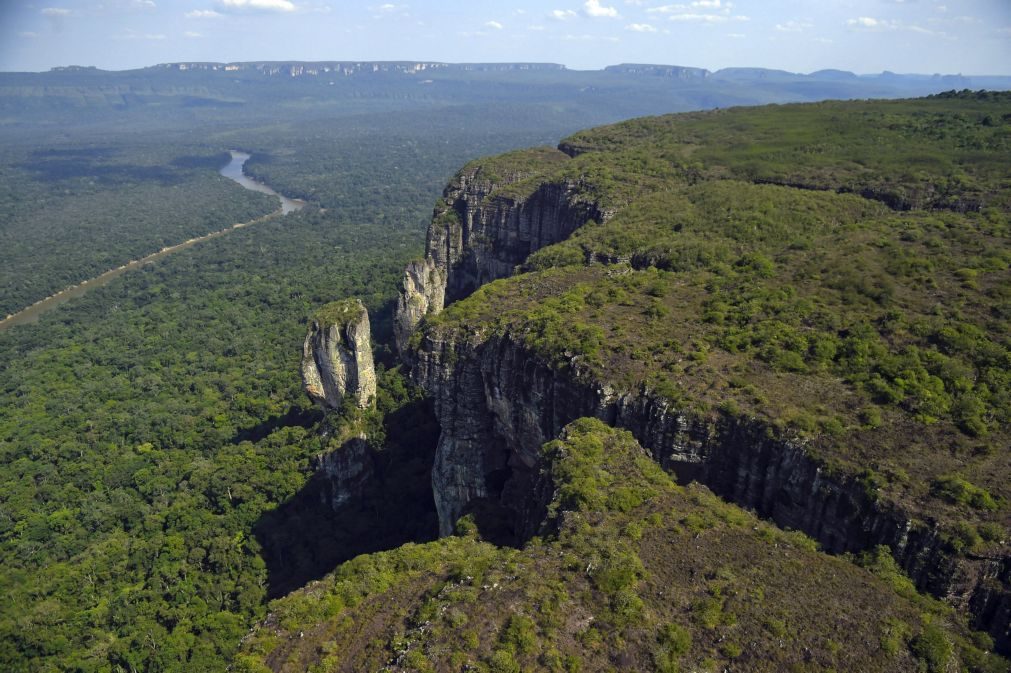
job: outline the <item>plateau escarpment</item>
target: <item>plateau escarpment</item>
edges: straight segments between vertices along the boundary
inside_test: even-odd
[[[580,134],[561,145],[571,159],[539,164],[499,194],[462,178],[432,222],[425,266],[441,270],[446,310],[430,309],[407,349],[413,377],[432,397],[442,430],[432,472],[441,533],[445,535],[468,510],[495,511],[519,542],[535,532],[543,514],[537,492],[541,445],[557,436],[565,424],[588,415],[629,430],[662,466],[776,522],[808,533],[830,552],[861,552],[884,544],[920,589],[946,599],[1008,649],[1011,608],[1007,465],[1011,370],[1007,304],[1010,195],[1001,181],[1009,150],[987,119],[1011,119],[1006,96],[905,102],[828,104],[639,120]],[[579,183],[577,204],[594,204],[550,231],[566,232],[564,241],[535,249],[512,194],[532,195]],[[895,206],[875,194],[944,193],[944,200]],[[825,191],[790,188],[805,172]],[[956,188],[949,175],[970,164],[975,172]],[[980,211],[947,206],[968,194]],[[952,135],[918,124],[924,114]],[[535,272],[476,287],[509,276],[520,265]],[[839,122],[857,115],[863,120],[860,130]]]
[[[897,573],[888,555],[877,551],[860,558],[862,566],[820,553],[804,535],[785,532],[719,499],[698,483],[680,487],[658,467],[630,434],[585,417],[572,423],[537,453],[543,469],[536,484],[544,513],[539,537],[521,549],[493,546],[475,536],[477,516],[461,521],[461,535],[360,557],[340,567],[335,573],[273,603],[271,616],[249,635],[236,662],[237,671],[374,670],[401,671],[615,671],[739,670],[743,671],[840,670],[874,673],[932,670],[998,671],[1005,663],[983,650],[939,601],[918,597]]]
[[[438,313],[446,303],[462,299],[487,282],[508,276],[535,251],[565,239],[589,221],[606,221],[610,212],[601,206],[585,180],[560,174],[545,179],[547,172],[563,165],[570,158],[559,150],[539,149],[508,154],[491,161],[475,163],[463,169],[446,189],[434,212],[426,239],[426,257],[407,266],[395,314],[394,327],[396,344],[402,353],[410,336],[425,315]]]

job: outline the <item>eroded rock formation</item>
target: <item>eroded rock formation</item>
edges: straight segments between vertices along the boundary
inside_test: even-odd
[[[350,299],[326,305],[314,316],[304,343],[301,369],[304,388],[309,397],[326,411],[339,408],[345,396],[350,395],[359,407],[366,408],[375,397],[376,381],[370,338],[370,328],[368,312],[360,300]]]
[[[552,180],[542,183],[526,183],[533,171],[499,172],[490,178],[480,164],[461,171],[447,188],[434,212],[427,234],[425,259],[411,263],[406,269],[394,319],[396,346],[404,353],[407,340],[425,315],[441,311],[445,304],[464,298],[486,283],[509,276],[535,251],[564,239],[589,221],[603,222],[613,214],[598,203],[584,183],[578,180]],[[567,160],[567,155],[556,150],[556,157]]]

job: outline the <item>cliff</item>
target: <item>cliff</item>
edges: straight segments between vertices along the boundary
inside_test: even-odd
[[[614,671],[734,670],[739,671],[836,670],[876,672],[939,670],[997,671],[1003,665],[999,658],[979,650],[963,625],[943,617],[943,605],[914,596],[895,577],[887,556],[875,553],[862,560],[865,567],[818,552],[805,536],[781,530],[717,498],[702,485],[676,485],[628,433],[585,418],[572,423],[538,452],[542,467],[536,487],[543,522],[538,538],[521,549],[493,546],[474,535],[479,514],[463,522],[461,535],[356,558],[322,580],[271,603],[271,613],[244,641],[235,670],[286,673],[310,670],[361,671]]]
[[[544,148],[507,154],[494,160],[471,164],[454,177],[434,211],[426,239],[425,259],[410,264],[405,272],[394,318],[396,346],[403,353],[409,337],[424,316],[439,313],[445,304],[466,297],[479,287],[496,279],[507,277],[535,251],[570,237],[573,231],[591,221],[604,222],[610,213],[599,204],[585,181],[551,174],[568,160],[568,156],[558,150]]]
[[[650,390],[622,391],[576,367],[559,371],[508,332],[494,335],[479,331],[457,332],[434,328],[427,331],[416,352],[414,379],[433,399],[441,430],[432,476],[441,535],[453,534],[456,521],[478,503],[486,510],[490,502],[510,524],[514,543],[534,535],[543,516],[535,496],[541,445],[558,436],[565,424],[587,415],[631,432],[654,460],[675,475],[695,478],[729,501],[753,511],[785,529],[804,531],[830,553],[859,553],[885,544],[918,589],[943,598],[964,612],[975,615],[977,627],[990,631],[1002,648],[1007,648],[1011,606],[1006,553],[962,555],[953,550],[944,529],[873,495],[856,475],[836,474],[804,448],[806,443],[755,419],[728,414],[708,415],[695,413]]]
[[[544,521],[537,540],[522,549],[492,546],[474,536],[478,514],[461,522],[457,536],[357,558],[326,578],[271,603],[271,613],[245,641],[236,670],[284,673],[309,670],[360,671],[614,671],[736,670],[740,671],[837,670],[851,671],[1000,670],[1003,662],[975,646],[965,628],[940,616],[945,610],[937,601],[924,600],[896,582],[887,555],[869,554],[861,566],[817,552],[804,536],[784,531],[722,501],[700,485],[677,486],[647,455],[629,433],[583,417],[562,428],[559,437],[538,451],[543,468],[537,486]]]
[[[988,309],[1007,281],[1007,265],[996,263],[962,283],[973,257],[1008,246],[1006,230],[981,224],[985,218],[958,208],[944,215],[944,234],[923,211],[968,198],[991,204],[990,221],[999,222],[1011,203],[1000,178],[1001,151],[983,125],[966,132],[992,151],[973,180],[954,187],[944,171],[914,154],[924,149],[957,163],[962,151],[911,121],[925,106],[953,130],[968,106],[978,105],[980,119],[1007,114],[1008,101],[981,96],[975,104],[945,99],[909,104],[837,104],[640,120],[575,135],[560,145],[567,159],[516,166],[515,156],[467,167],[447,190],[430,226],[426,259],[409,269],[400,306],[399,345],[423,316],[429,316],[406,350],[413,378],[432,397],[442,430],[433,467],[433,487],[443,536],[469,511],[495,512],[518,543],[537,531],[539,448],[575,419],[589,415],[631,432],[658,463],[686,480],[696,479],[723,497],[788,528],[804,531],[832,553],[859,553],[884,545],[919,589],[943,598],[991,634],[1005,652],[1011,645],[1011,587],[1005,455],[1010,405],[989,391],[1006,386],[1010,359],[1005,338]],[[832,121],[855,113],[875,132],[874,150]],[[805,138],[834,133],[846,138],[812,158]],[[931,203],[880,199],[879,194],[916,194],[925,190],[944,197]],[[884,147],[918,170],[897,177]],[[772,147],[778,160],[757,165],[748,158]],[[493,282],[511,276],[519,265],[535,272]],[[859,165],[848,163],[851,153],[865,157]],[[963,306],[949,315],[939,306]]]
[[[376,393],[376,379],[370,340],[371,336],[368,313],[361,301],[356,299],[331,303],[321,309],[313,318],[304,342],[301,369],[304,388],[309,397],[325,410],[339,409],[345,396],[350,396],[360,408],[365,408],[370,404]]]

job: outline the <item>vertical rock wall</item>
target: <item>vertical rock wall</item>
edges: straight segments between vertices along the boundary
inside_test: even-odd
[[[445,304],[466,297],[485,283],[508,276],[535,251],[567,238],[577,229],[590,221],[604,221],[613,214],[600,206],[583,182],[568,180],[544,183],[524,190],[515,185],[526,176],[514,174],[496,183],[481,178],[480,169],[472,169],[459,174],[447,188],[433,215],[427,234],[425,259],[411,263],[406,270],[394,318],[396,347],[403,353],[410,335],[425,315],[441,311]]]

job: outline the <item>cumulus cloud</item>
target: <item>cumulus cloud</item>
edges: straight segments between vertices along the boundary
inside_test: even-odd
[[[577,12],[570,10],[561,10],[557,9],[552,11],[549,15],[553,19],[562,21],[577,17]]]
[[[41,10],[41,12],[44,16],[51,17],[61,17],[68,16],[71,12],[70,10],[63,8],[48,7]]]
[[[289,12],[295,11],[297,8],[295,4],[289,0],[219,0],[219,3],[223,8],[231,10],[255,10],[266,11]]]
[[[213,10],[195,10],[184,13],[184,17],[192,19],[205,18],[216,18],[221,17],[220,13]]]
[[[644,33],[653,33],[658,32],[656,28],[649,24],[641,23],[634,23],[626,26],[625,25],[625,29],[630,31]]]
[[[503,24],[497,21],[492,20],[485,23],[484,25],[485,27],[497,30],[501,30],[504,28]]]
[[[602,6],[600,0],[586,0],[583,10],[586,15],[593,18],[616,18],[618,15],[617,9],[612,6]]]

